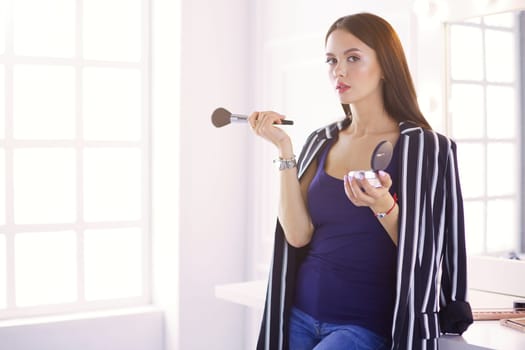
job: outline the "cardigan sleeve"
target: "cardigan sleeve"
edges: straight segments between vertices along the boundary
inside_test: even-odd
[[[446,207],[445,228],[443,252],[443,261],[441,283],[440,311],[439,315],[441,330],[444,333],[462,334],[473,321],[471,308],[467,300],[467,263],[465,241],[465,232],[463,202],[459,180],[456,150],[456,144],[450,140],[445,177],[446,181]]]

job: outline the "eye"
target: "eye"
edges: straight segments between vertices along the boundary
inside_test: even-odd
[[[337,62],[337,60],[333,57],[327,57],[326,62],[327,64],[332,65],[336,64]]]
[[[360,60],[361,59],[357,56],[355,56],[351,55],[353,56],[348,56],[347,59],[348,62],[356,62]]]

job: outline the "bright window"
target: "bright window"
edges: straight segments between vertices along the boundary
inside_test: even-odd
[[[150,173],[150,137],[149,0],[0,0],[0,319],[146,304],[150,299]]]
[[[504,13],[479,18],[463,22],[453,23],[448,26],[449,48],[448,113],[447,132],[458,142],[458,156],[465,208],[465,217],[468,252],[472,254],[487,253],[502,253],[520,250],[520,224],[519,217],[521,201],[521,171],[520,153],[523,146],[520,133],[521,125],[519,99],[520,73],[519,46],[520,30],[518,17],[512,13]]]

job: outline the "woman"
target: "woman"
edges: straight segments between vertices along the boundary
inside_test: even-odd
[[[471,309],[466,300],[466,260],[462,198],[457,171],[456,146],[453,141],[433,131],[419,110],[412,81],[399,38],[387,21],[373,14],[362,13],[340,18],[329,28],[325,41],[328,73],[346,114],[346,119],[317,130],[309,136],[297,162],[289,136],[276,125],[285,117],[275,112],[253,112],[248,119],[254,133],[274,144],[279,151],[280,187],[280,205],[276,230],[273,262],[268,285],[266,305],[257,349],[278,349],[437,349],[437,339],[441,333],[462,333],[472,321]],[[349,171],[368,169],[373,148],[384,139],[394,144],[393,159],[385,170],[377,173],[382,187],[376,188],[363,178],[347,176]]]

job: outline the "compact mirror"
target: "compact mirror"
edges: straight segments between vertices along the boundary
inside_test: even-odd
[[[387,168],[392,158],[393,150],[393,146],[391,142],[384,140],[379,143],[374,150],[371,157],[371,166],[372,170],[376,172]]]
[[[393,152],[393,146],[391,142],[384,140],[377,145],[372,153],[371,160],[371,166],[372,170],[364,170],[350,171],[347,176],[353,177],[358,175],[368,180],[371,185],[378,188],[382,186],[381,183],[376,174],[378,171],[383,170],[387,168],[392,158]]]

